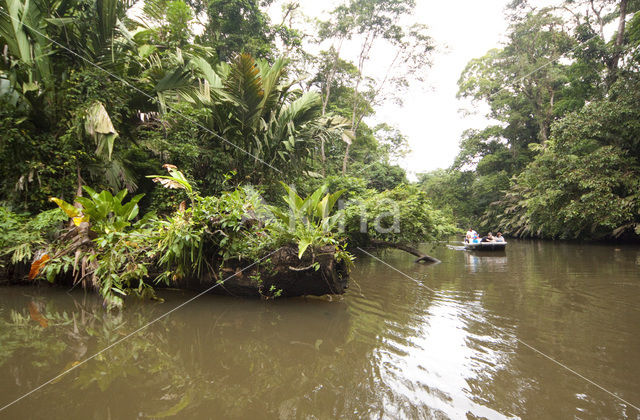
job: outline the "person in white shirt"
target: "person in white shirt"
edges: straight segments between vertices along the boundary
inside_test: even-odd
[[[505,242],[505,240],[501,233],[499,231],[496,235],[495,240],[495,242]]]
[[[478,237],[478,236],[477,232],[470,228],[469,228],[466,234],[465,241],[467,242],[471,242],[474,238]]]

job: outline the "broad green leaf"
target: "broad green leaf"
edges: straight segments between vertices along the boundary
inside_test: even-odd
[[[127,217],[127,220],[131,220],[133,219],[138,215],[139,211],[139,207],[136,205],[135,204],[130,212]]]
[[[127,194],[127,191],[128,190],[124,189],[122,190],[115,195],[117,196],[114,197],[117,202],[121,203],[124,198],[125,198]]]
[[[316,208],[315,215],[318,219],[323,219],[321,218],[327,217],[329,212],[328,207],[329,194],[328,194],[324,196],[324,198],[317,204]]]
[[[95,207],[94,203],[91,199],[84,197],[76,197],[76,202],[77,202],[82,205],[83,209],[84,207],[85,213],[88,209],[90,211]]]
[[[333,209],[336,203],[346,190],[342,189],[330,195],[328,201],[327,205],[328,211],[329,213]]]
[[[98,194],[97,192],[90,187],[88,186],[83,186],[83,190],[84,190],[88,193],[91,198],[95,200],[97,198]]]
[[[307,248],[311,245],[311,241],[310,241],[306,239],[300,239],[298,244],[299,252],[298,256],[300,260],[301,259]]]
[[[45,18],[44,20],[54,25],[59,27],[63,27],[66,25],[74,23],[75,19],[73,18]]]

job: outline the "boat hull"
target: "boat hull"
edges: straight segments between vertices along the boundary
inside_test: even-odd
[[[480,243],[465,243],[464,245],[466,250],[472,250],[493,251],[502,251],[506,249],[507,242],[482,242]]]

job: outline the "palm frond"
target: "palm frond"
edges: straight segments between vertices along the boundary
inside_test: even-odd
[[[243,130],[256,128],[261,111],[260,105],[264,96],[263,85],[259,67],[251,55],[244,53],[236,56],[230,66],[230,72],[224,83],[225,89],[229,96],[234,101],[236,106],[240,108],[237,113],[237,117],[241,124]]]

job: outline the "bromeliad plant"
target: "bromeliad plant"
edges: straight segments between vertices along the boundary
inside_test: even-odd
[[[122,190],[114,196],[107,190],[98,193],[89,187],[84,185],[83,189],[90,197],[85,197],[79,196],[74,200],[81,205],[77,207],[59,198],[53,197],[49,200],[56,203],[74,223],[77,226],[84,222],[91,222],[91,230],[99,234],[122,231],[127,227],[131,225],[131,220],[135,218],[139,212],[139,208],[137,204],[144,195],[143,193],[135,196],[127,203],[123,205],[123,201],[127,194],[127,190]]]
[[[327,245],[335,246],[337,251],[341,249],[339,240],[335,235],[335,231],[342,213],[338,212],[331,214],[338,200],[345,190],[341,190],[334,193],[325,193],[327,189],[326,185],[320,187],[305,199],[301,198],[294,189],[283,183],[282,184],[288,194],[282,197],[288,206],[288,212],[275,207],[270,208],[279,223],[275,227],[285,238],[298,244],[298,256],[301,260],[307,249],[311,249],[312,253],[318,248]]]
[[[148,276],[148,267],[155,256],[155,232],[153,225],[154,215],[149,213],[134,223],[139,211],[138,202],[144,195],[137,195],[124,204],[127,193],[125,189],[114,195],[105,190],[99,193],[86,186],[82,187],[89,197],[76,197],[77,207],[56,197],[51,199],[72,219],[78,228],[74,230],[75,236],[70,243],[64,243],[42,270],[49,281],[54,281],[57,275],[72,269],[76,283],[91,279],[91,283],[100,293],[109,307],[118,307],[122,305],[124,296],[131,294],[142,296],[153,296],[153,288],[144,281]],[[87,232],[87,226],[92,233]]]

